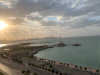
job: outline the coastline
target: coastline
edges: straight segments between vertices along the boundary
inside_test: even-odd
[[[58,65],[60,65],[68,67],[70,70],[71,69],[82,70],[80,71],[90,72],[91,71],[93,73],[97,73],[96,70],[99,70],[100,71],[100,70],[100,69],[95,69],[84,66],[79,66],[74,64],[66,63],[53,60],[46,59],[35,56],[34,55],[38,53],[38,51],[41,51],[49,48],[51,47],[46,47],[48,48],[44,48],[42,49],[36,50],[32,53],[33,55],[34,58],[38,60],[41,60],[41,58],[43,62],[47,62],[51,61],[51,63],[56,62],[53,64]],[[87,70],[83,69],[86,68],[87,68]],[[70,65],[68,66],[66,65],[68,64]],[[74,67],[77,66],[77,68]],[[82,67],[82,69],[79,68]],[[99,72],[98,74],[100,74],[100,72]],[[63,65],[64,63],[65,65]],[[61,65],[61,63],[62,63],[62,64]]]

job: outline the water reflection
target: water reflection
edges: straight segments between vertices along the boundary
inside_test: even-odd
[[[7,44],[0,44],[0,47],[7,46]]]

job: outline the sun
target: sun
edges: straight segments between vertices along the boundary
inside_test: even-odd
[[[7,25],[7,24],[2,21],[0,21],[0,30],[1,30],[9,25]]]

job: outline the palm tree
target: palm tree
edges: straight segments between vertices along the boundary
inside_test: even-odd
[[[34,75],[39,75],[36,73],[36,72],[32,74]]]
[[[52,65],[50,65],[50,68],[52,68]]]
[[[39,67],[37,64],[37,69]]]
[[[44,69],[44,67],[41,68]]]
[[[48,71],[51,71],[49,68]]]
[[[79,66],[75,65],[75,69],[76,68]]]
[[[47,66],[49,63],[46,63]]]
[[[54,73],[54,70],[52,70],[52,73]]]
[[[24,74],[25,72],[23,69],[22,73]]]
[[[58,74],[58,71],[56,71],[56,74]]]
[[[80,65],[80,69],[82,69],[82,67]]]
[[[47,68],[44,69],[47,71]]]
[[[59,74],[62,75],[62,73]]]
[[[65,65],[65,63],[62,64]]]
[[[26,73],[30,73],[30,70],[27,70]]]
[[[69,64],[66,65],[69,66]]]
[[[87,67],[84,67],[85,70],[87,70]]]
[[[97,74],[99,71],[100,70],[96,70]]]

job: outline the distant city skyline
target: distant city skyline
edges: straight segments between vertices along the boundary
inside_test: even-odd
[[[40,38],[49,36],[53,34],[55,36],[59,37],[60,35],[63,37],[69,37],[86,36],[91,36],[100,35],[100,12],[100,0],[0,0],[0,15],[1,13],[0,20],[0,25],[5,23],[5,25],[7,24],[8,26],[0,26],[0,39],[4,39],[4,37],[8,40],[28,38],[33,38],[37,37]]]

